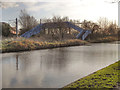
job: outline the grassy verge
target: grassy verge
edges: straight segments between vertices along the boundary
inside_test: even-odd
[[[120,61],[119,61],[115,63],[110,65],[109,66],[98,71],[93,73],[94,74],[91,74],[72,83],[64,87],[63,90],[67,88],[69,89],[70,88],[113,88],[117,87],[118,84],[120,84],[120,80],[118,80],[118,78],[120,75]]]
[[[89,42],[94,43],[106,43],[116,41],[118,41],[118,37],[114,36],[106,36],[108,37],[98,38],[94,40],[90,40]]]
[[[85,41],[80,40],[76,39],[72,40],[61,41],[49,42],[43,42],[35,41],[27,39],[23,39],[19,38],[20,39],[13,39],[15,40],[9,39],[11,40],[6,40],[2,41],[1,46],[2,44],[1,50],[3,53],[6,52],[11,52],[26,51],[30,50],[45,49],[52,48],[63,47],[74,46],[87,44],[87,42]]]

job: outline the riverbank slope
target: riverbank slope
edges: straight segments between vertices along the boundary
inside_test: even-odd
[[[27,51],[33,50],[46,49],[55,48],[62,47],[75,46],[84,45],[88,43],[88,42],[81,40],[77,39],[67,40],[61,41],[47,42],[46,41],[44,42],[36,41],[28,39],[25,39],[20,38],[16,39],[12,40],[13,39],[9,40],[6,40],[2,41],[0,51],[1,49],[2,53],[8,52],[12,52]]]
[[[84,41],[79,39],[71,39],[67,40],[53,41],[52,42],[46,41],[42,41],[38,40],[35,38],[31,39],[19,38],[13,38],[2,40],[0,47],[0,50],[2,53],[13,52],[27,51],[34,50],[47,49],[54,48],[63,47],[76,46],[85,45],[89,43],[106,43],[116,41],[118,41],[118,38],[116,37],[111,36],[107,36],[107,37],[95,39],[93,40]]]
[[[104,68],[95,72],[94,73],[80,79],[64,87],[63,86],[63,90],[67,88],[114,88],[118,87],[119,84],[120,86],[120,79],[119,81],[120,73],[120,59],[119,61]]]

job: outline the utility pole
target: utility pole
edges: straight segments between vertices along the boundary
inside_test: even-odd
[[[16,17],[16,37],[18,37],[18,21]]]
[[[120,28],[120,0],[118,3],[118,25]]]
[[[120,0],[114,0],[110,2],[107,1],[107,3],[112,3],[110,4],[118,3],[118,25],[120,28]]]
[[[40,20],[40,25],[41,23],[41,18]]]

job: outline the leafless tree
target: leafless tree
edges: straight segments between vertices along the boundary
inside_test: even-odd
[[[84,20],[81,24],[81,26],[83,29],[90,30],[93,32],[96,30],[100,30],[98,29],[100,28],[98,24],[91,21]]]
[[[42,21],[46,24],[43,25],[43,27],[47,32],[47,34],[52,36],[53,38],[55,36],[60,38],[63,39],[64,37],[64,33],[65,35],[68,31],[69,30],[67,24],[63,22],[69,21],[69,18],[68,17],[54,16],[50,19],[44,19],[44,21]]]
[[[23,33],[31,29],[37,25],[38,24],[36,19],[32,16],[31,17],[25,9],[23,11],[22,9],[19,16],[19,20],[22,30],[21,28],[21,33]]]
[[[108,34],[106,35],[113,34],[114,34],[118,32],[118,24],[117,26],[116,22],[110,21],[106,18],[100,18],[98,21],[98,25],[99,25],[101,29],[101,33]]]

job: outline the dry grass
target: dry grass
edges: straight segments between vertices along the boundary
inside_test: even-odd
[[[70,46],[83,45],[88,43],[85,41],[80,40],[76,39],[61,41],[48,42],[44,41],[46,42],[34,41],[29,39],[19,38],[15,39],[11,38],[12,39],[6,39],[3,41],[2,42],[2,49],[1,47],[2,52],[12,52],[23,51],[30,50],[45,49],[49,48],[64,47]]]
[[[116,36],[117,37],[113,36],[105,36],[107,37],[98,38],[94,40],[90,40],[90,42],[99,43],[105,43],[109,42],[118,41],[118,37]]]

